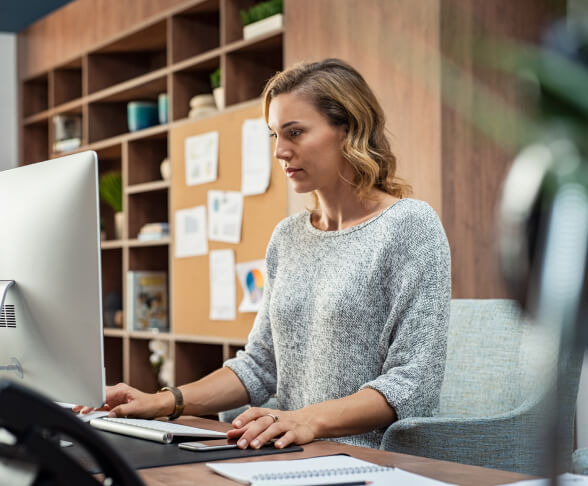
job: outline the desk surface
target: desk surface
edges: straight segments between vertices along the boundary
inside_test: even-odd
[[[344,453],[351,455],[357,458],[382,465],[395,466],[405,470],[447,482],[467,486],[486,486],[503,484],[531,478],[530,477],[515,473],[466,465],[360,447],[351,446],[332,441],[317,441],[303,446],[303,452],[256,457],[248,459],[248,461],[260,461],[294,459]],[[139,470],[140,475],[148,486],[181,486],[194,485],[227,486],[240,484],[216,474],[202,463]],[[223,431],[227,430],[231,427],[227,424],[204,419],[183,417],[178,422],[183,424]],[[244,461],[240,459],[231,461]]]

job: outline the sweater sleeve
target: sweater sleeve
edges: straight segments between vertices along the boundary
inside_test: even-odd
[[[451,293],[450,254],[445,232],[435,212],[430,207],[428,211],[406,221],[405,226],[406,233],[402,250],[391,256],[390,261],[389,287],[391,291],[390,311],[380,345],[380,352],[384,359],[381,375],[360,388],[373,388],[380,392],[395,410],[399,419],[414,416],[431,416],[438,408],[440,391],[445,367],[447,334]]]
[[[276,264],[276,247],[273,235],[266,253],[266,278],[264,286],[261,308],[257,314],[244,351],[238,351],[235,358],[227,360],[224,365],[236,373],[248,392],[251,406],[263,405],[276,391],[277,373],[273,339],[269,312]]]

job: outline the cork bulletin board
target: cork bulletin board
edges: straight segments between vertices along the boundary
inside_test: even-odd
[[[206,205],[208,190],[241,191],[241,137],[242,125],[245,120],[261,117],[261,102],[257,101],[227,111],[214,117],[182,123],[171,128],[170,140],[172,171],[173,176],[169,203],[173,222],[177,210]],[[171,303],[173,334],[242,339],[247,337],[256,314],[237,312],[236,321],[209,320],[210,301],[209,254],[191,257],[175,258],[175,234],[172,234],[173,252],[171,258]],[[273,159],[269,188],[264,194],[244,197],[241,242],[236,244],[208,241],[208,250],[227,249],[234,250],[236,264],[265,258],[266,248],[273,230],[277,223],[287,216],[287,181],[277,162]],[[186,186],[185,167],[185,138],[205,133],[219,131],[218,179],[214,182],[192,186]],[[237,293],[237,308],[243,297],[243,292],[235,274],[235,282]]]

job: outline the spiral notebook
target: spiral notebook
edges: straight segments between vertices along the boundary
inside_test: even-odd
[[[288,486],[325,485],[364,481],[372,486],[388,486],[392,485],[413,486],[440,486],[449,484],[392,467],[386,467],[344,455],[329,456],[285,461],[269,461],[242,463],[207,463],[206,465],[217,473],[226,477],[244,484],[260,485]]]

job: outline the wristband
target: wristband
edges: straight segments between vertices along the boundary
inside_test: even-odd
[[[182,392],[176,387],[171,386],[167,386],[162,388],[157,392],[169,391],[173,394],[175,402],[174,410],[171,415],[167,416],[169,420],[174,420],[181,416],[183,412],[184,408],[184,404]]]

